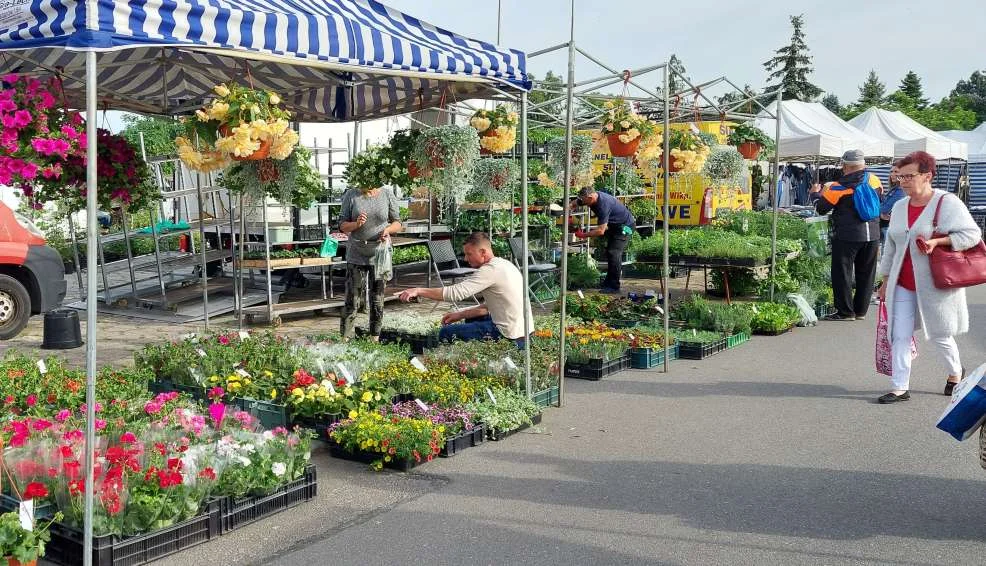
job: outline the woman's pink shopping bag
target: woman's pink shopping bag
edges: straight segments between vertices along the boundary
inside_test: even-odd
[[[879,307],[879,314],[876,334],[875,357],[876,370],[880,373],[888,376],[892,375],[892,346],[889,337],[889,322],[885,302],[881,299]],[[916,342],[912,336],[911,341],[911,349],[912,359],[917,356],[917,351]]]

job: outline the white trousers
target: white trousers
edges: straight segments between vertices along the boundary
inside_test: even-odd
[[[916,293],[897,285],[894,293],[893,318],[890,322],[892,326],[892,374],[891,382],[893,390],[908,390],[912,361],[910,345],[913,336],[918,308]],[[939,338],[931,338],[932,342],[941,355],[950,376],[960,376],[962,369],[958,348],[953,336]]]

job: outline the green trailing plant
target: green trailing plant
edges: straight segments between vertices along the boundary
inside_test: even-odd
[[[733,146],[737,146],[749,142],[758,144],[763,148],[772,150],[774,146],[774,141],[762,131],[749,123],[744,123],[736,126],[727,138],[727,143]]]
[[[572,136],[570,162],[572,188],[578,188],[593,184],[592,169],[593,153],[592,155],[593,139],[587,135],[578,134]],[[551,139],[547,142],[548,164],[551,172],[550,177],[555,184],[564,186],[564,174],[566,155],[566,150],[565,138],[560,137]]]
[[[246,195],[253,199],[263,199],[268,196],[286,204],[290,204],[306,210],[317,200],[323,197],[326,189],[317,171],[311,166],[311,152],[303,147],[297,146],[289,157],[283,160],[239,161],[223,171],[219,183],[232,192]]]
[[[645,193],[645,186],[644,181],[633,162],[628,160],[621,159],[616,161],[614,170],[608,171],[597,177],[594,182],[595,189],[608,192],[615,195],[637,195]],[[615,177],[615,187],[614,184],[614,175]]]
[[[523,426],[532,424],[532,418],[540,412],[540,408],[525,395],[510,388],[497,387],[491,389],[496,399],[496,403],[485,397],[465,405],[465,410],[472,414],[475,422],[485,424],[488,429],[504,432],[514,430]]]
[[[712,181],[721,185],[736,184],[740,183],[746,170],[746,165],[742,155],[733,146],[715,146],[703,165],[703,174]]]
[[[493,203],[511,203],[514,192],[519,183],[519,168],[515,160],[505,159],[480,159],[476,164],[473,175],[473,188],[466,196],[466,202]]]
[[[479,138],[475,129],[468,126],[445,125],[425,130],[419,135],[412,155],[414,160],[425,172],[424,182],[429,185],[443,210],[453,203],[461,202],[470,182],[480,149]]]

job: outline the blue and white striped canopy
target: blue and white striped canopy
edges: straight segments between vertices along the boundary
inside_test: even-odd
[[[400,114],[504,90],[529,90],[525,53],[445,31],[372,0],[272,0],[222,1],[4,0],[0,5],[0,73],[61,74],[70,104],[82,106],[85,88],[85,51],[98,50],[99,107],[167,115],[184,113],[204,103],[217,83],[235,81],[278,92],[298,121],[345,121]]]

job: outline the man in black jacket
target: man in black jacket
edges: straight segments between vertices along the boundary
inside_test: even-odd
[[[877,264],[880,235],[879,217],[864,222],[857,213],[853,199],[854,190],[864,182],[881,194],[882,186],[878,177],[866,171],[864,155],[860,150],[849,150],[842,157],[843,176],[837,182],[828,184],[823,188],[817,186],[812,189],[811,197],[819,214],[831,213],[830,222],[833,227],[831,276],[836,313],[829,320],[861,320],[865,317],[872,294]],[[855,280],[855,294],[850,290]]]

